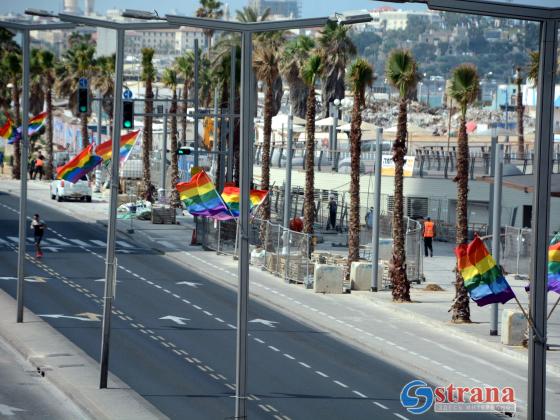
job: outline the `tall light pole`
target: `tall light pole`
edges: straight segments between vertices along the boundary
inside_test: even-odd
[[[286,163],[285,170],[285,181],[284,204],[284,218],[283,222],[284,228],[289,229],[289,224],[291,208],[291,182],[292,160],[293,134],[293,109],[291,103],[289,106],[288,118],[287,141],[286,153],[287,153]]]
[[[37,31],[61,29],[72,29],[74,25],[63,23],[55,23],[33,24],[19,22],[1,21],[0,27],[21,32],[22,36],[22,131],[20,142],[20,190],[18,230],[18,248],[16,302],[16,323],[23,323],[24,293],[24,271],[26,248],[27,228],[27,182],[29,143],[28,127],[29,123],[29,95],[30,91],[29,86],[30,60],[30,31]]]

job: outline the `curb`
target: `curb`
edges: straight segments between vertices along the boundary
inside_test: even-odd
[[[24,310],[25,323],[19,324],[7,319],[13,319],[16,312],[16,301],[4,291],[0,291],[0,333],[9,345],[25,359],[44,374],[44,378],[50,382],[82,411],[88,417],[94,419],[115,419],[146,420],[167,419],[167,417],[115,375],[109,373],[109,389],[98,389],[99,364],[51,326],[26,308]]]

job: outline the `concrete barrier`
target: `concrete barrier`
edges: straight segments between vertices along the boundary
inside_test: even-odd
[[[343,268],[339,266],[320,264],[315,265],[314,278],[314,292],[318,293],[343,294]]]
[[[525,337],[527,326],[527,321],[522,312],[518,310],[505,309],[502,311],[501,330],[501,340],[502,344],[512,346],[521,346]]]
[[[352,290],[365,291],[371,291],[372,269],[372,263],[368,262],[358,261],[360,262],[353,262],[351,266],[351,271],[350,275],[351,285]],[[381,289],[382,287],[383,271],[383,264],[379,262],[378,269],[378,288]]]

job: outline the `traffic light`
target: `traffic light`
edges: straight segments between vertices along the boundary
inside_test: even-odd
[[[132,101],[123,101],[123,128],[128,129],[133,129],[134,127],[134,102]]]
[[[177,149],[177,155],[190,155],[191,153],[191,149],[187,147],[181,147]]]
[[[87,113],[89,108],[89,104],[88,91],[87,87],[79,87],[78,90],[78,112],[81,113]]]

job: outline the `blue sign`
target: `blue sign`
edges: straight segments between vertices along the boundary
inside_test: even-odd
[[[403,407],[407,409],[407,411],[413,414],[422,414],[427,412],[432,406],[434,398],[432,389],[428,386],[426,382],[419,380],[413,380],[404,386],[400,395],[400,401]]]
[[[125,89],[123,93],[123,98],[128,100],[132,99],[133,95],[132,91],[129,89]]]
[[[87,88],[88,86],[88,79],[83,77],[82,76],[79,80],[79,87],[82,88]]]

